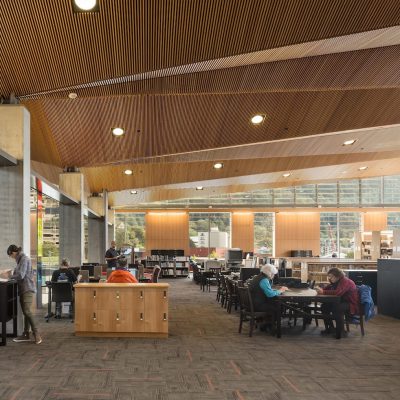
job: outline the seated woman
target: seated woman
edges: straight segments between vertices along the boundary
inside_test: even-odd
[[[76,282],[77,278],[73,270],[69,269],[70,265],[69,260],[65,258],[63,259],[62,260],[61,265],[59,269],[54,271],[52,275],[51,282],[69,282],[72,284]],[[56,302],[56,313],[55,318],[61,318],[61,308],[62,306],[60,302]],[[70,316],[72,313],[72,303],[70,306]]]
[[[275,274],[278,272],[275,266],[271,264],[266,264],[261,267],[260,274],[254,277],[248,281],[248,286],[250,291],[253,304],[255,312],[264,312],[274,315],[275,318],[278,311],[277,306],[273,300],[273,298],[285,292],[288,288],[283,286],[278,290],[272,289],[271,282]]]
[[[138,283],[138,281],[127,269],[127,260],[125,257],[121,257],[118,261],[117,269],[111,273],[108,279],[107,278],[107,283]]]
[[[323,303],[321,307],[322,314],[332,314],[332,317],[335,321],[339,332],[344,332],[344,314],[349,311],[351,315],[355,315],[359,313],[358,306],[358,292],[355,283],[344,275],[343,271],[338,268],[331,268],[327,274],[328,280],[330,283],[326,288],[316,288],[318,295],[334,295],[342,297],[340,303]],[[333,325],[331,319],[324,319],[325,329],[321,334],[328,334],[333,333]]]

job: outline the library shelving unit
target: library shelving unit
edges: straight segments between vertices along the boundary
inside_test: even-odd
[[[369,232],[355,232],[355,252],[354,254],[356,259],[365,260],[370,260],[375,261],[379,258],[389,258],[393,256],[393,239],[394,235],[393,231],[373,231]]]
[[[187,277],[189,274],[189,257],[183,256],[156,255],[155,255],[147,256],[145,264],[146,269],[152,269],[158,264],[161,268],[161,278],[167,278],[171,277],[175,278],[180,277]]]

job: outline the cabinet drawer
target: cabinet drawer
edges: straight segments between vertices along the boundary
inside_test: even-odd
[[[100,293],[98,292],[95,300],[96,306],[98,310],[116,310],[143,309],[144,305],[144,290],[137,288],[103,288]]]

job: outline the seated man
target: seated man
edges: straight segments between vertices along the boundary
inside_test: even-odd
[[[355,283],[344,275],[343,271],[338,268],[331,268],[327,274],[328,280],[330,283],[326,288],[316,288],[318,295],[335,295],[341,297],[341,303],[322,303],[321,310],[323,314],[331,314],[337,325],[339,332],[344,332],[344,314],[349,311],[353,315],[359,314],[358,305],[358,292]],[[325,326],[325,330],[320,333],[322,334],[328,334],[333,333],[333,325],[331,319],[325,319],[324,322]]]
[[[138,281],[127,269],[127,260],[125,257],[121,257],[118,261],[117,269],[111,273],[108,279],[107,278],[107,283],[138,283]]]
[[[272,314],[276,316],[277,311],[277,305],[271,300],[288,289],[284,286],[278,290],[272,289],[271,282],[275,274],[278,272],[275,266],[271,264],[266,264],[261,267],[260,273],[248,281],[248,285],[253,303],[254,311],[258,312],[263,311]]]
[[[64,258],[61,263],[61,265],[59,269],[54,271],[52,275],[51,282],[69,282],[72,284],[76,282],[77,278],[73,270],[69,269],[70,265],[68,259]],[[62,306],[60,302],[56,302],[56,313],[55,318],[61,318],[61,308]],[[69,312],[71,316],[72,313],[72,304],[70,304],[70,308]]]

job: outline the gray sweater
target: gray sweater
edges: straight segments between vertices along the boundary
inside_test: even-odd
[[[10,277],[10,279],[15,279],[18,283],[18,287],[20,295],[26,292],[36,292],[36,287],[33,275],[33,272],[30,258],[23,253],[21,251],[17,256],[16,260],[17,264],[16,268],[14,269],[13,273]]]

